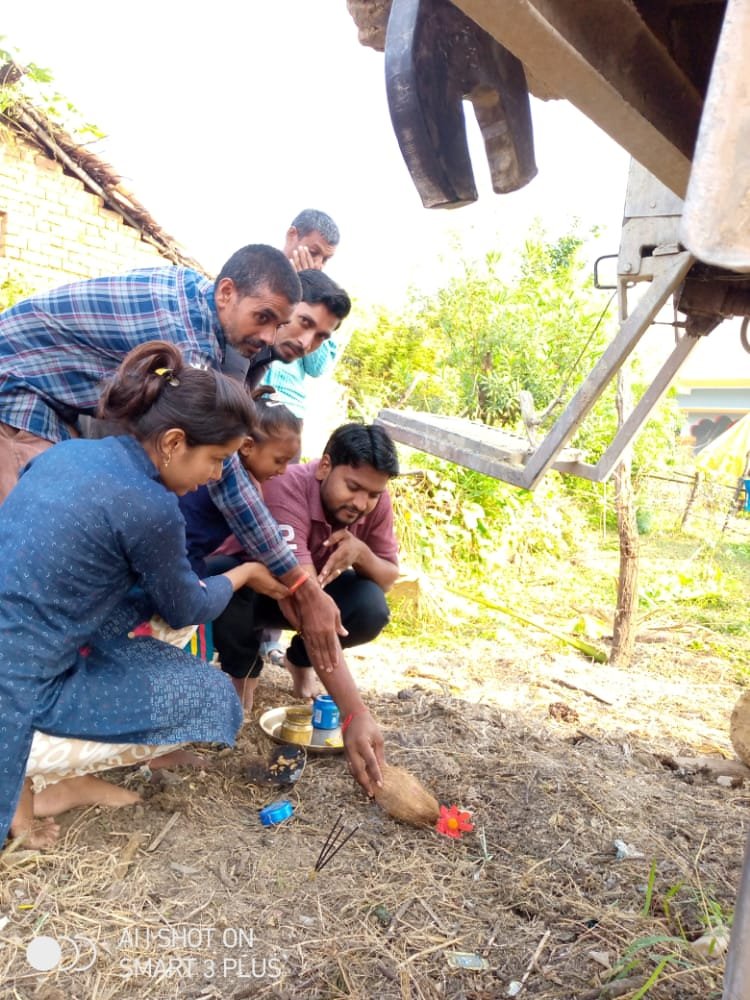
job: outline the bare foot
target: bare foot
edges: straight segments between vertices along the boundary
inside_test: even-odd
[[[68,778],[48,786],[34,796],[33,802],[34,816],[39,817],[55,816],[72,808],[97,804],[115,808],[134,804],[140,800],[139,794],[90,775]]]
[[[20,799],[10,827],[11,837],[23,837],[24,846],[35,849],[52,846],[59,837],[59,826],[50,818],[39,821],[34,816],[35,797],[33,795],[30,782],[26,780]]]
[[[212,766],[211,762],[192,751],[185,749],[178,749],[153,758],[148,762],[148,766],[152,771],[160,769],[181,766],[186,766],[195,768],[210,769]]]
[[[298,667],[294,665],[285,657],[284,660],[284,666],[289,672],[293,680],[293,696],[298,699],[310,701],[314,699],[317,695],[323,693],[323,689],[313,668]]]
[[[12,837],[23,836],[22,847],[33,849],[39,849],[53,846],[59,838],[60,826],[50,817],[39,820],[33,819],[29,827],[19,828],[15,822],[11,826],[11,833]]]
[[[254,677],[238,678],[232,677],[232,683],[246,713],[249,713],[253,709],[254,696],[254,692],[259,682],[260,677]]]

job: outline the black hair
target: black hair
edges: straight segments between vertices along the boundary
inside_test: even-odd
[[[262,444],[271,438],[281,436],[285,431],[301,437],[303,421],[292,412],[276,394],[275,388],[268,385],[262,385],[255,389],[252,394],[255,411],[254,420],[249,434],[257,444]]]
[[[240,297],[255,296],[264,291],[285,296],[293,306],[300,301],[301,290],[295,269],[280,250],[264,244],[250,244],[236,251],[224,264],[215,282],[215,289],[223,278],[231,278]]]
[[[351,301],[347,293],[326,274],[322,270],[312,269],[306,269],[297,273],[302,289],[301,301],[310,305],[322,304],[335,316],[340,320],[346,319],[351,309]]]
[[[355,423],[348,423],[337,428],[330,437],[324,449],[324,454],[328,456],[332,467],[347,465],[357,468],[368,465],[391,478],[399,474],[398,458],[393,441],[385,429],[378,424],[366,425]]]
[[[313,209],[305,209],[294,218],[290,225],[296,229],[299,236],[303,237],[314,231],[319,232],[326,242],[333,246],[337,246],[340,240],[340,232],[335,222],[327,213]]]
[[[101,394],[97,410],[97,417],[121,421],[139,441],[155,441],[170,428],[178,428],[184,431],[187,445],[224,444],[233,438],[251,433],[254,417],[254,404],[242,383],[211,369],[193,368],[187,364],[178,348],[173,344],[161,341],[152,341],[140,345],[128,353]]]

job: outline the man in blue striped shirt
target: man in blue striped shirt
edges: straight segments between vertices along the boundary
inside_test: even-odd
[[[299,273],[310,269],[320,271],[326,266],[337,250],[340,239],[339,228],[329,214],[315,209],[305,209],[296,216],[286,233],[284,252]],[[305,382],[308,377],[319,378],[332,368],[337,354],[337,343],[331,338],[324,343],[302,357],[281,359],[273,362],[263,380],[274,387],[285,403],[298,417],[305,418],[307,393]]]
[[[281,251],[264,245],[250,245],[236,252],[223,267],[214,284],[192,269],[169,266],[146,269],[74,283],[26,299],[0,314],[0,503],[14,484],[20,467],[51,444],[76,435],[76,418],[94,414],[102,381],[111,376],[125,355],[139,343],[160,338],[176,344],[192,364],[222,368],[242,377],[242,364],[276,339],[300,298],[300,285],[294,269]],[[210,485],[211,494],[244,548],[289,586],[300,577],[297,561],[235,455],[226,465],[222,479]],[[339,634],[343,634],[337,606],[319,587],[302,587],[295,590],[294,600],[285,601],[293,627],[302,627],[314,662],[326,671],[334,668],[340,660]],[[84,517],[86,498],[81,498]]]

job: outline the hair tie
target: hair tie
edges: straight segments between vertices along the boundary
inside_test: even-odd
[[[167,384],[171,386],[176,387],[180,385],[180,380],[175,376],[174,369],[161,367],[154,370],[153,374],[154,374],[164,379]]]

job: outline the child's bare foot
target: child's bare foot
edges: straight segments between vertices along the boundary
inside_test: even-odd
[[[254,696],[254,692],[259,682],[259,677],[250,677],[240,678],[232,677],[232,683],[246,713],[249,713],[253,709]]]
[[[91,805],[102,805],[112,808],[116,808],[134,804],[140,801],[139,794],[90,775],[68,778],[47,786],[33,797],[33,808],[35,817],[44,817],[55,816],[72,808]]]
[[[313,668],[298,667],[294,665],[285,657],[284,661],[284,665],[291,675],[293,682],[293,696],[298,699],[312,700],[319,694],[323,693],[323,689],[319,682],[316,674]]]

